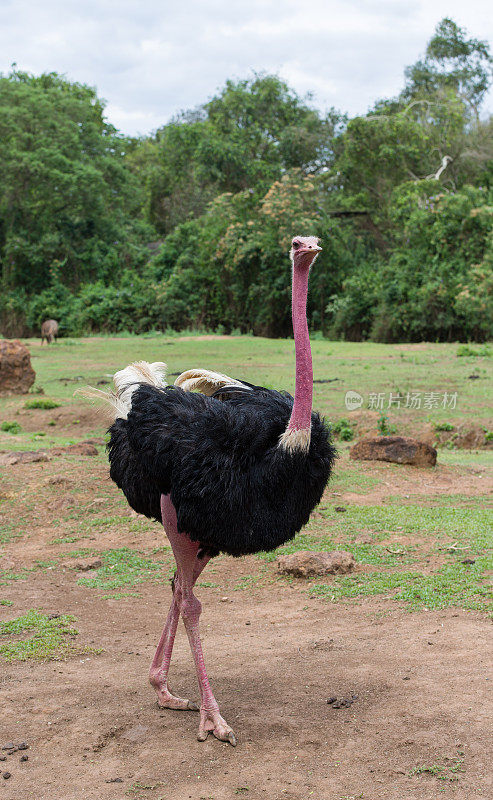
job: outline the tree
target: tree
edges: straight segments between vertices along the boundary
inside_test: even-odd
[[[493,62],[488,43],[477,39],[468,39],[466,31],[449,18],[444,18],[437,26],[434,35],[428,44],[424,58],[405,70],[407,82],[405,93],[409,98],[425,93],[429,95],[439,94],[451,89],[460,97],[478,119],[480,106],[491,84]]]
[[[138,261],[140,241],[149,234],[148,228],[138,229],[141,198],[138,183],[124,165],[126,140],[103,120],[104,106],[93,89],[83,84],[71,83],[55,73],[33,76],[14,70],[9,75],[0,77],[0,265],[4,290],[23,286],[30,292],[41,291],[55,279],[74,287],[88,279],[114,277],[123,264]]]
[[[213,198],[223,193],[250,190],[259,197],[287,170],[297,168],[308,174],[316,174],[328,168],[333,159],[332,141],[341,117],[334,110],[322,117],[275,75],[257,75],[250,80],[228,81],[222,91],[198,109],[180,114],[157,132],[152,139],[134,143],[127,162],[133,171],[145,175],[148,217],[161,233],[167,234],[179,223],[200,215]]]

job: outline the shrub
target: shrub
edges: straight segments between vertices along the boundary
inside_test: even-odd
[[[48,398],[35,398],[26,402],[24,407],[27,409],[40,409],[47,410],[57,408],[60,404]]]
[[[446,432],[453,431],[454,427],[451,423],[445,422],[441,423],[435,423],[434,427],[435,431],[439,432],[440,431]]]
[[[11,433],[12,434],[17,434],[22,431],[22,427],[18,422],[14,421],[8,422],[10,421],[5,421],[1,423],[0,428],[2,431]]]
[[[380,435],[384,436],[393,435],[397,433],[397,429],[394,424],[390,424],[387,416],[382,411],[377,422],[377,427]]]
[[[344,418],[335,422],[331,427],[334,434],[340,439],[344,441],[351,441],[354,437],[354,432],[352,424],[349,420]]]

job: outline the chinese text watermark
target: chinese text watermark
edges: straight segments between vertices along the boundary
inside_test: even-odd
[[[410,391],[404,394],[389,392],[370,392],[367,399],[366,407],[370,410],[387,410],[395,408],[400,408],[414,410],[428,410],[436,408],[453,409],[457,408],[458,392]],[[350,390],[345,393],[345,406],[348,411],[353,411],[362,407],[365,402],[365,398],[357,392]]]

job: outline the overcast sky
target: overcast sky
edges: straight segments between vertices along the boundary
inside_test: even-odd
[[[106,113],[110,121],[126,134],[147,134],[164,123],[176,112],[204,102],[229,78],[250,77],[252,70],[278,73],[299,93],[313,92],[315,105],[322,109],[333,106],[352,115],[365,112],[376,99],[397,94],[403,84],[403,68],[421,56],[438,20],[449,15],[475,38],[493,40],[493,17],[490,0],[172,0],[4,0],[0,0],[0,71],[6,74],[14,61],[20,69],[32,72],[56,71],[96,87],[100,97],[107,101]],[[493,111],[493,96],[491,92],[485,106]]]

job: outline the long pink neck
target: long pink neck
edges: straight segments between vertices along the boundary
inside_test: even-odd
[[[294,266],[293,271],[292,300],[292,315],[295,345],[296,361],[296,376],[294,402],[291,416],[286,430],[300,430],[311,431],[311,418],[313,390],[313,375],[311,351],[306,312],[309,270],[308,266]]]

